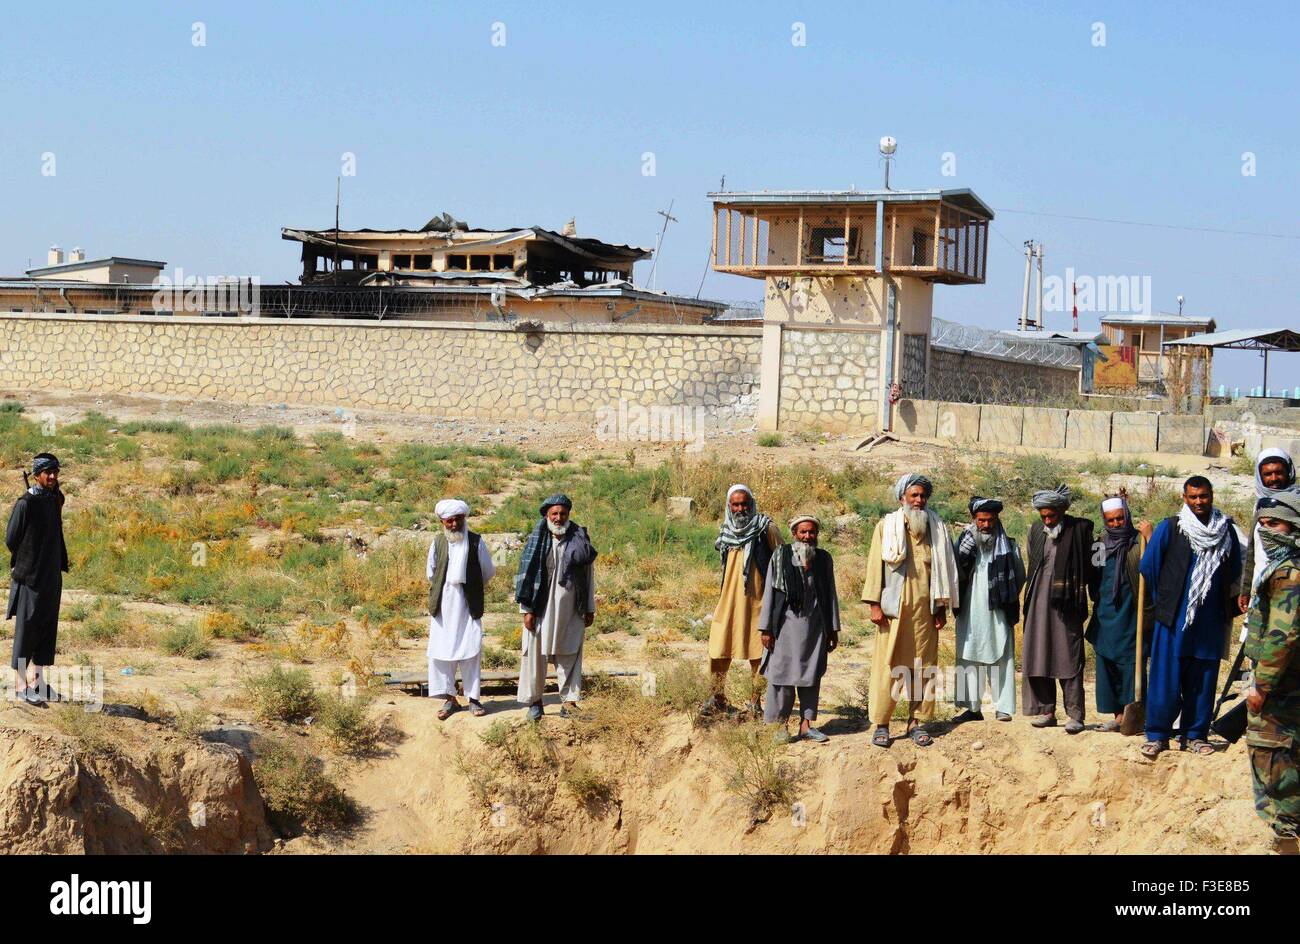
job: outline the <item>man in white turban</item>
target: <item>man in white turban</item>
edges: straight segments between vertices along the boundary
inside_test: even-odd
[[[484,610],[484,587],[496,572],[487,546],[480,536],[467,528],[468,504],[458,499],[443,499],[434,507],[443,527],[432,541],[427,558],[426,575],[430,583],[428,602],[430,629],[428,648],[428,694],[446,700],[436,716],[443,721],[462,708],[456,697],[456,674],[459,670],[471,714],[480,716],[486,713],[480,702],[480,667],[483,635],[481,621]]]
[[[913,473],[900,476],[894,491],[901,508],[882,518],[874,528],[862,598],[870,607],[870,618],[877,628],[870,692],[869,715],[876,728],[871,743],[884,748],[890,745],[889,723],[898,700],[906,699],[909,704],[907,735],[917,746],[929,746],[933,740],[923,725],[933,719],[935,687],[938,681],[938,632],[944,627],[949,611],[959,605],[958,573],[953,547],[941,518],[927,507],[933,484],[923,475]]]

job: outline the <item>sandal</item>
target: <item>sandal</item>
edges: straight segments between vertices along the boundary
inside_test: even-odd
[[[438,720],[443,721],[447,720],[450,716],[462,708],[455,699],[447,699],[443,706],[438,712],[436,716]]]
[[[1207,756],[1216,752],[1214,747],[1208,741],[1201,739],[1194,739],[1187,741],[1183,749],[1202,756]]]
[[[478,701],[470,700],[468,709],[472,716],[479,717],[486,715],[487,713],[485,709]]]
[[[891,743],[891,739],[888,728],[884,726],[878,726],[875,731],[872,737],[871,743],[875,746],[883,748],[888,748]]]
[[[933,738],[924,730],[919,723],[908,730],[907,735],[917,746],[923,747],[930,746],[933,742]]]
[[[1148,740],[1141,746],[1140,751],[1143,757],[1150,759],[1154,759],[1161,753],[1166,752],[1169,748],[1169,742],[1165,739]]]

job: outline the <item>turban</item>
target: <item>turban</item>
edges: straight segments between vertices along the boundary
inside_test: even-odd
[[[744,492],[748,496],[751,503],[755,500],[752,492],[749,487],[743,484],[738,483],[731,485],[727,490],[725,499],[729,502],[731,495],[738,491]]]
[[[32,474],[37,474],[47,471],[57,471],[60,467],[59,459],[50,453],[40,453],[34,457],[32,465]]]
[[[927,499],[932,494],[933,486],[931,480],[925,476],[918,473],[906,473],[897,480],[895,487],[895,498],[901,502],[908,489],[918,484],[924,489]]]
[[[1072,498],[1070,490],[1066,485],[1062,484],[1053,489],[1044,489],[1035,492],[1032,497],[1032,505],[1034,509],[1052,508],[1064,511],[1070,507]]]
[[[1255,463],[1255,490],[1258,499],[1275,496],[1280,492],[1297,492],[1295,466],[1292,458],[1288,452],[1280,448],[1270,447],[1261,451]],[[1286,481],[1281,489],[1272,489],[1264,484],[1260,470],[1263,465],[1278,462],[1284,463],[1287,471]]]
[[[969,502],[969,512],[972,516],[978,512],[984,512],[1000,514],[1004,506],[1001,500],[994,498],[988,498],[977,496],[972,496]]]
[[[1101,503],[1101,510],[1103,514],[1119,510],[1126,508],[1124,499],[1118,495],[1104,499]]]
[[[812,515],[806,514],[799,514],[790,519],[788,523],[789,530],[793,533],[794,529],[799,523],[806,522],[811,522],[820,530],[820,522],[818,518]]]
[[[438,502],[435,507],[435,513],[439,519],[445,520],[458,515],[469,515],[469,505],[460,499],[443,499]]]
[[[1300,494],[1282,492],[1271,497],[1262,498],[1257,502],[1255,516],[1256,520],[1263,518],[1271,518],[1286,521],[1296,528],[1300,530]]]
[[[552,495],[541,504],[539,514],[544,517],[547,513],[549,508],[556,505],[559,505],[570,511],[572,507],[572,502],[569,497],[561,493],[557,493]]]

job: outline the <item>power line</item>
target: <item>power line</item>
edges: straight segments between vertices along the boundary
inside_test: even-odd
[[[1128,220],[1042,212],[1008,208],[995,208],[996,212],[1008,213],[1082,221],[1188,231],[1231,235],[1300,240],[1300,234],[1284,234],[1254,231],[1245,231],[1220,228],[1158,223]]]

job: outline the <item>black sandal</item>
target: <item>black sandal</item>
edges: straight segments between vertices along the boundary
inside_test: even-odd
[[[887,748],[891,745],[891,738],[887,726],[878,726],[872,737],[871,743],[875,746]]]
[[[933,738],[924,730],[919,723],[908,730],[907,735],[917,746],[923,747],[930,746],[933,742]]]

